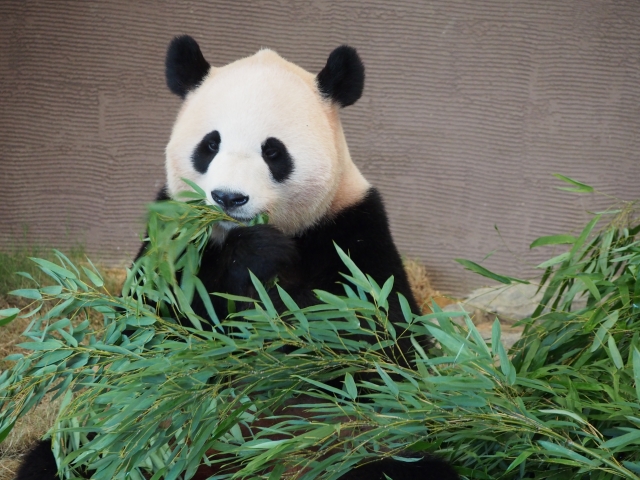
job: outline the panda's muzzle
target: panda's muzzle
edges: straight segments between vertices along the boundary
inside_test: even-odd
[[[231,192],[223,190],[213,190],[211,194],[213,201],[222,207],[225,211],[229,211],[241,206],[245,205],[249,200],[250,197],[238,192]]]

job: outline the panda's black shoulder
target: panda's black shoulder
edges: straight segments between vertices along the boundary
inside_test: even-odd
[[[301,234],[300,238],[309,243],[325,243],[326,239],[330,238],[341,246],[354,246],[358,244],[369,245],[373,248],[387,247],[386,243],[380,245],[379,240],[387,241],[391,240],[387,215],[381,195],[376,188],[371,187],[366,192],[363,197],[340,211],[328,213],[316,224]],[[370,243],[369,240],[376,240]],[[375,234],[375,238],[370,237]]]
[[[361,199],[339,212],[325,218],[297,238],[298,247],[303,269],[307,272],[326,272],[327,276],[323,278],[318,278],[314,287],[339,292],[341,287],[332,285],[344,280],[338,272],[345,272],[346,268],[337,255],[334,243],[347,253],[354,262],[363,272],[372,276],[381,285],[391,276],[395,278],[394,290],[404,295],[414,307],[415,304],[401,257],[394,243],[382,197],[377,189],[371,187]]]
[[[345,237],[353,238],[362,237],[368,233],[376,233],[380,234],[385,233],[390,233],[388,219],[382,196],[378,190],[374,187],[370,187],[359,201],[355,202],[334,215],[333,221],[338,227]],[[392,240],[390,234],[387,240]]]

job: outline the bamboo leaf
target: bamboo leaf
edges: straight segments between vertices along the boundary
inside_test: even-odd
[[[378,300],[378,304],[384,309],[388,309],[388,305],[387,298],[391,292],[394,284],[394,276],[390,276],[386,281],[382,287],[379,296]]]
[[[535,452],[531,450],[526,450],[522,452],[521,452],[508,467],[505,473],[507,473],[511,471],[517,467],[527,459]]]
[[[47,260],[33,257],[30,257],[32,261],[33,261],[42,267],[49,270],[62,278],[77,279],[76,275],[70,271],[58,265]]]
[[[609,354],[617,369],[623,369],[624,365],[622,358],[615,341],[614,337],[611,334],[608,339]]]
[[[0,431],[0,443],[2,443],[6,438],[12,430],[15,425],[15,421],[8,424],[1,430]]]
[[[364,288],[370,289],[371,287],[369,281],[365,275],[355,264],[347,254],[334,242],[334,246],[338,254],[342,261],[350,272],[352,277],[359,283],[356,283]]]
[[[504,375],[508,385],[514,385],[516,381],[516,372],[510,360],[502,343],[498,343],[498,353],[500,360],[500,367]]]
[[[456,358],[462,357],[466,359],[469,355],[462,340],[449,333],[447,333],[440,329],[432,326],[426,326],[432,336],[439,342],[448,353]]]
[[[207,196],[203,189],[201,188],[195,183],[185,178],[181,178],[181,180],[185,183],[197,194],[202,198],[206,198]]]
[[[396,384],[391,378],[380,366],[381,365],[376,364],[375,367],[383,381],[390,391],[395,397],[399,397],[399,390]]]
[[[496,318],[493,323],[492,328],[491,348],[494,355],[499,355],[499,347],[501,344],[501,328],[499,320]]]
[[[535,248],[541,246],[551,245],[568,244],[572,244],[576,241],[576,237],[570,235],[564,234],[559,235],[555,235],[539,237],[530,244],[530,249]]]
[[[50,286],[42,287],[40,290],[41,293],[44,294],[55,296],[59,295],[62,291],[62,286],[60,285],[54,285]]]
[[[101,287],[105,284],[104,283],[101,277],[97,274],[87,268],[83,266],[82,267],[82,268],[85,273],[94,286],[99,287],[97,288]]]
[[[546,269],[550,267],[554,266],[560,263],[564,262],[572,257],[570,252],[565,252],[537,265],[535,268],[540,269]]]
[[[39,290],[35,289],[20,289],[9,292],[10,295],[17,296],[29,299],[40,300],[43,298]]]
[[[345,380],[344,382],[346,390],[349,396],[352,400],[356,399],[358,395],[358,391],[354,380],[351,374],[347,372],[345,375]]]
[[[600,272],[604,275],[608,275],[608,270],[610,250],[611,245],[616,229],[610,227],[605,233],[602,240],[599,250],[598,265]]]
[[[637,348],[634,347],[633,352],[633,357],[632,361],[633,369],[633,373],[635,385],[636,392],[638,400],[640,400],[640,353]]]
[[[295,375],[296,378],[300,378],[301,380],[319,388],[319,389],[328,391],[343,397],[347,395],[344,391],[338,389],[330,385],[297,375]]]
[[[1,309],[0,312],[0,319],[0,326],[6,325],[13,321],[17,317],[21,310],[17,308],[7,308],[5,309]]]
[[[62,360],[67,358],[74,353],[72,349],[57,349],[59,350],[52,351],[45,354],[41,357],[40,361],[35,364],[36,367],[41,367],[53,364],[57,364]]]
[[[582,424],[587,424],[587,422],[580,416],[574,412],[568,411],[569,410],[557,409],[542,409],[539,411],[545,413],[554,414],[568,416],[572,418]]]
[[[558,455],[562,457],[568,458],[577,462],[584,465],[591,466],[595,465],[595,461],[589,459],[578,453],[563,446],[543,440],[539,440],[538,443],[549,452]]]
[[[601,295],[592,279],[587,275],[578,275],[577,278],[579,280],[583,283],[595,300],[598,301],[601,299]]]
[[[505,276],[494,273],[478,264],[468,260],[462,259],[455,259],[455,261],[459,263],[467,269],[485,277],[499,282],[505,284],[510,284],[513,282],[519,283],[528,284],[529,282],[525,280],[515,279],[517,278]]]
[[[591,233],[593,229],[600,219],[602,215],[595,215],[593,219],[589,222],[583,230],[571,249],[569,253],[572,258],[578,251],[584,244]]]
[[[590,349],[590,352],[594,352],[601,347],[610,329],[617,323],[620,311],[616,310],[611,313],[598,329],[595,335],[593,343]]]
[[[46,340],[48,341],[36,342],[24,342],[17,345],[21,348],[36,351],[40,351],[55,350],[62,347],[64,345],[57,340]]]
[[[569,184],[573,185],[573,187],[558,187],[558,189],[563,190],[580,193],[591,193],[594,191],[593,187],[570,178],[560,174],[554,173],[553,176]]]
[[[195,276],[194,275],[193,280],[196,290],[198,293],[199,297],[203,304],[211,322],[216,325],[220,326],[220,321],[213,307],[210,296],[199,277]]]
[[[613,438],[605,442],[601,446],[601,448],[612,449],[625,446],[631,444],[640,444],[640,430],[636,430]]]
[[[60,260],[63,265],[65,264],[74,271],[77,276],[81,275],[78,269],[69,259],[64,253],[56,249],[52,249],[56,257]]]
[[[409,323],[409,324],[413,322],[413,313],[411,312],[411,308],[407,300],[402,294],[398,293],[398,298],[401,309],[405,322]]]

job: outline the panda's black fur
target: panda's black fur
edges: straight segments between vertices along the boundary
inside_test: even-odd
[[[186,36],[182,36],[174,39],[171,43],[168,50],[166,58],[166,69],[165,74],[168,87],[171,91],[183,99],[188,92],[200,84],[210,69],[210,65],[205,59],[198,44],[192,37]]]
[[[325,66],[317,76],[318,86],[321,93],[343,107],[349,106],[353,104],[361,97],[364,86],[364,66],[357,53],[354,48],[344,45],[335,49],[330,55]]]
[[[288,236],[269,224],[229,229],[222,242],[211,242],[204,252],[199,275],[207,291],[247,296],[255,295],[248,271],[252,271],[264,284],[276,278],[301,308],[318,302],[312,290],[319,289],[336,294],[343,294],[341,271],[346,270],[334,247],[334,242],[347,252],[359,268],[381,284],[393,275],[395,291],[404,295],[413,311],[418,312],[400,256],[393,242],[381,196],[372,186],[356,201],[331,215],[327,215],[300,232]],[[340,106],[349,106],[359,99],[363,89],[364,68],[354,48],[343,46],[334,50],[325,66],[317,77],[317,87],[321,95]],[[414,462],[402,462],[386,458],[357,467],[343,476],[340,480],[384,480],[388,477],[394,480],[455,480],[460,479],[451,466],[439,459],[427,456]],[[167,84],[172,92],[183,98],[199,87],[211,68],[194,39],[186,35],[175,39],[169,46],[166,68]],[[58,479],[50,439],[37,444],[25,458],[18,473],[17,480],[53,480]],[[392,294],[389,298],[389,320],[395,323],[405,321],[397,298]],[[220,297],[211,296],[218,317],[227,315],[227,302]],[[399,341],[394,352],[399,360],[412,348],[407,339]],[[195,312],[206,318],[207,313],[197,299],[193,306]],[[170,198],[164,189],[156,199],[161,200]],[[272,295],[277,307],[278,296]]]

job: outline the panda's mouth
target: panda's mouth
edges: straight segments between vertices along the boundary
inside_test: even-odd
[[[241,226],[248,226],[254,223],[257,218],[266,214],[260,212],[255,215],[250,216],[240,215],[235,215],[228,213],[230,212],[225,212],[227,216],[232,218],[235,221],[220,221],[225,224],[225,228],[229,228]]]
[[[225,224],[234,225],[238,226],[238,224],[245,224],[250,222],[254,216],[250,216],[232,212],[225,208],[221,208],[222,213],[228,218],[232,220],[222,220],[218,223]],[[220,206],[213,203],[210,204],[220,209]]]
[[[232,218],[236,221],[240,223],[245,224],[249,223],[254,217],[249,217],[234,215],[227,213],[228,216]]]
[[[237,217],[233,216],[233,221],[229,220],[220,220],[214,224],[211,233],[211,240],[215,243],[222,244],[226,237],[229,232],[237,228],[247,227],[251,225],[252,218]]]
[[[229,230],[240,226],[240,224],[238,223],[226,220],[222,220],[218,222],[218,225],[226,230]]]

